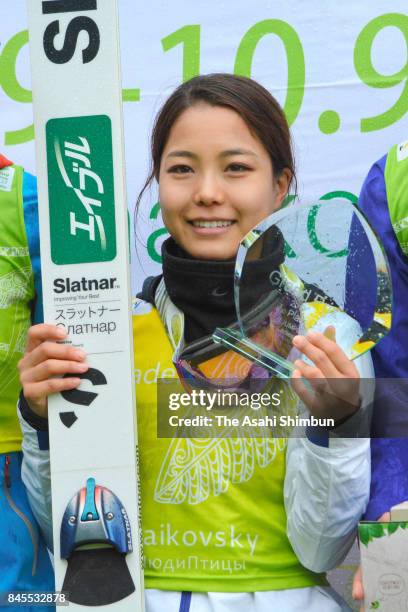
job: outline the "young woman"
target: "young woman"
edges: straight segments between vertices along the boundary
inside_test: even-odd
[[[134,315],[135,352],[144,546],[146,561],[145,578],[147,611],[250,612],[309,610],[317,612],[348,609],[327,585],[321,573],[336,566],[343,559],[355,536],[357,522],[366,505],[369,486],[369,441],[332,438],[319,445],[304,437],[284,441],[269,437],[258,444],[253,440],[225,440],[158,439],[156,429],[156,384],[146,372],[173,373],[172,356],[182,345],[212,333],[215,327],[231,324],[236,318],[233,302],[234,260],[241,238],[267,215],[279,208],[295,178],[289,131],[283,112],[272,96],[253,80],[222,74],[198,77],[180,86],[169,98],[158,115],[152,137],[152,171],[144,187],[158,180],[163,220],[171,236],[163,245],[163,277],[151,300],[158,308],[138,302]],[[55,378],[63,374],[87,371],[86,357],[72,347],[55,343],[65,335],[55,326],[43,324],[30,328],[27,351],[19,366],[24,395],[20,405],[25,436],[25,476],[33,507],[50,541],[50,514],[47,452],[38,449],[35,428],[46,427],[47,395],[79,386],[80,378]],[[358,377],[372,377],[371,359],[366,355],[351,363],[336,342],[323,334],[311,333],[292,342],[310,361],[297,361],[294,382],[301,397],[307,404],[310,398],[297,378],[343,380],[342,398],[355,412],[369,400],[358,393]],[[319,416],[328,407],[309,405]],[[287,391],[287,402],[294,395]]]

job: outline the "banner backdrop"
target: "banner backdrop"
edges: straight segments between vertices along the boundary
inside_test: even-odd
[[[169,93],[181,82],[197,74],[220,71],[252,76],[270,90],[284,107],[294,137],[299,183],[299,196],[302,201],[337,196],[355,200],[370,165],[395,143],[408,138],[408,17],[406,0],[335,1],[257,0],[250,5],[246,2],[222,2],[150,0],[148,4],[131,0],[119,0],[129,209],[132,216],[137,195],[146,178],[149,162],[149,137],[155,114]],[[24,0],[0,0],[0,151],[35,174],[27,26]],[[135,290],[139,288],[144,277],[160,271],[160,245],[167,231],[163,228],[156,193],[153,189],[144,199],[138,215],[136,237],[132,235],[133,284]],[[317,250],[323,248],[311,219],[310,240]],[[88,39],[82,32],[80,41],[85,47]],[[51,97],[54,84],[49,83]]]

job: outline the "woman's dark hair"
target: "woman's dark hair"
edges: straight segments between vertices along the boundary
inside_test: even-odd
[[[180,115],[187,109],[198,103],[203,102],[215,106],[230,108],[242,117],[251,132],[263,144],[271,159],[274,175],[278,177],[286,167],[290,170],[292,177],[291,184],[296,188],[295,167],[289,128],[284,113],[277,101],[265,88],[255,81],[248,78],[225,73],[216,73],[195,77],[179,86],[171,95],[163,105],[156,118],[153,129],[151,141],[151,154],[152,166],[148,177],[138,197],[136,211],[145,191],[151,184],[154,178],[158,181],[162,154],[167,142],[172,127]]]

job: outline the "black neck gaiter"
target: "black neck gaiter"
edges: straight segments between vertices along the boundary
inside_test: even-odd
[[[201,260],[193,258],[170,237],[162,244],[163,276],[167,291],[171,300],[185,314],[185,328],[184,333],[185,341],[188,343],[213,333],[216,327],[226,327],[237,320],[234,299],[234,278],[235,260]],[[245,283],[244,292],[248,292],[248,300],[253,302],[257,295],[261,295],[270,290],[269,279],[270,272],[278,267],[284,260],[284,248],[283,236],[277,230],[273,235],[273,240],[268,240],[266,255],[245,265]],[[245,304],[245,293],[241,298],[241,304]]]

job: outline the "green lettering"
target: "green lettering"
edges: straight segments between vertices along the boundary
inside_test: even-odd
[[[305,83],[305,59],[302,44],[296,31],[287,23],[281,20],[275,19],[267,19],[256,24],[249,29],[244,36],[239,46],[237,53],[235,62],[234,73],[242,76],[251,77],[252,65],[254,56],[258,43],[265,35],[273,34],[277,36],[281,39],[286,51],[287,57],[288,76],[287,85],[287,97],[284,105],[284,109],[289,125],[293,124],[300,111],[304,95]]]
[[[28,30],[24,30],[13,36],[6,44],[0,56],[0,84],[6,95],[16,102],[25,103],[32,103],[32,92],[26,88],[22,87],[17,78],[17,74],[16,65],[18,56],[21,50],[28,42]],[[31,125],[20,130],[6,132],[4,142],[7,146],[20,144],[28,142],[34,138],[34,127],[32,123]]]
[[[183,44],[183,69],[182,78],[184,82],[200,74],[200,25],[187,25],[162,39],[162,47],[165,52],[180,44]]]

